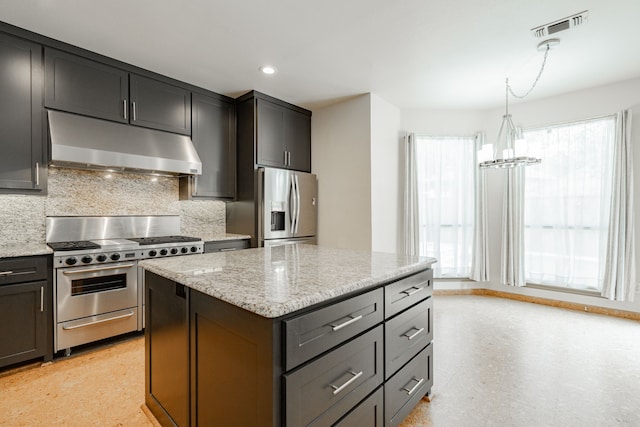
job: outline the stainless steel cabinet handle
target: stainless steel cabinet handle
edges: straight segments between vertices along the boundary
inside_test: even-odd
[[[134,100],[132,103],[132,117],[133,121],[136,121],[137,119],[137,112],[136,103]]]
[[[414,339],[417,336],[424,331],[425,327],[418,329],[416,332],[410,335],[409,335],[406,333],[401,336],[403,336],[407,337],[410,340]]]
[[[0,276],[7,276],[13,274],[13,271],[2,271],[4,272],[0,272]]]
[[[419,388],[420,385],[424,382],[424,378],[423,378],[419,380],[418,379],[414,377],[411,381],[418,381],[416,385],[410,389],[404,388],[402,389],[407,392],[408,395],[411,395],[415,390]]]
[[[124,99],[123,102],[123,116],[124,120],[127,120],[127,108],[128,104],[126,99]]]
[[[349,375],[350,374],[354,376],[340,386],[336,386],[330,383],[330,387],[334,389],[333,394],[333,395],[337,395],[339,393],[356,380],[363,374],[363,371],[356,373],[352,371],[349,371]]]
[[[287,163],[287,153],[286,149],[283,153],[284,155],[284,159],[283,163],[286,167]]]
[[[413,287],[401,292],[407,296],[410,296],[416,294],[426,288],[424,287]]]
[[[116,320],[130,317],[134,315],[133,311],[129,312],[129,313],[108,318],[89,322],[77,325],[67,326],[63,326],[64,331],[65,330],[70,330],[88,326]]]
[[[35,184],[37,188],[40,184],[40,180],[39,175],[40,175],[39,168],[39,162],[36,162],[35,165]]]
[[[97,271],[113,270],[133,267],[136,265],[134,264],[127,264],[125,265],[111,266],[87,269],[77,270],[71,270],[63,271],[63,274],[68,275],[76,274],[89,273]]]
[[[291,164],[291,155],[290,151],[287,151],[287,166],[290,166]]]
[[[41,285],[40,294],[40,311],[43,312],[44,310],[44,289]]]
[[[332,326],[332,330],[335,331],[339,330],[363,318],[363,316],[361,315],[357,315],[359,316],[353,317],[347,321],[338,325],[329,325]]]
[[[192,196],[196,196],[198,192],[197,190],[198,186],[198,180],[197,176],[194,176],[192,177],[193,181],[193,187]]]
[[[224,248],[220,249],[220,252],[235,251],[239,249],[237,248]]]

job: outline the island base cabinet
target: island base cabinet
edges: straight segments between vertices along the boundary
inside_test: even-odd
[[[279,411],[280,385],[276,379],[280,374],[279,336],[272,321],[203,294],[192,290],[190,304],[191,360],[191,426],[280,426]]]
[[[391,378],[385,384],[385,427],[394,427],[400,424],[403,420],[413,409],[422,398],[430,392],[433,382],[432,362],[433,358],[433,346],[431,342],[428,346]]]
[[[175,282],[147,272],[145,281],[146,303],[146,327],[145,331],[146,361],[146,384],[145,403],[162,425],[189,426],[189,374],[188,341],[189,337],[188,322],[188,289]]]
[[[382,427],[384,424],[384,416],[383,412],[384,406],[384,387],[379,387],[376,392],[375,392],[367,398],[337,423],[332,426],[337,427],[361,427],[365,426],[370,427]]]

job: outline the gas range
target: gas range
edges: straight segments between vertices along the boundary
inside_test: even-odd
[[[149,237],[118,239],[103,239],[56,242],[47,243],[54,251],[54,268],[84,265],[105,264],[115,262],[174,256],[203,253],[204,244],[200,238],[185,236],[158,236]]]

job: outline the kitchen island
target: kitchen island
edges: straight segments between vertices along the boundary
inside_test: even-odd
[[[429,394],[432,383],[432,265],[436,259],[328,248],[309,245],[289,245],[224,253],[215,253],[140,262],[146,272],[146,404],[163,425],[289,425],[397,425],[424,395]]]

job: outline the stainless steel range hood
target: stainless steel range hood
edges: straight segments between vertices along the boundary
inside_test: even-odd
[[[150,174],[189,175],[201,175],[202,167],[200,159],[189,136],[180,135],[66,113],[49,110],[48,116],[51,144],[51,165],[85,169],[108,169]]]

